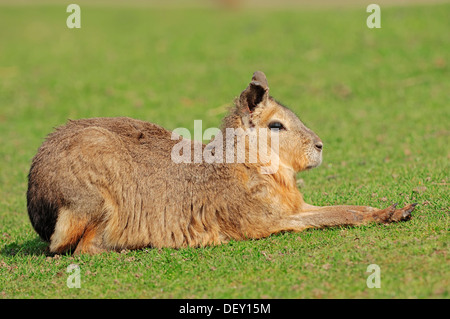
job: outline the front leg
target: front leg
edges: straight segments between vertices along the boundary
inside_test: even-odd
[[[304,206],[305,210],[294,215],[288,216],[281,220],[279,226],[282,228],[281,231],[300,231],[307,228],[318,228],[342,226],[354,226],[366,224],[372,222],[387,223],[405,221],[411,219],[411,213],[417,204],[411,204],[399,209],[396,208],[397,203],[385,209],[379,209],[366,206],[332,206],[320,207],[308,205]]]

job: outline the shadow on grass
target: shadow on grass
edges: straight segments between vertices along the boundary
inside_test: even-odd
[[[6,245],[1,248],[0,254],[6,256],[16,256],[37,255],[41,255],[52,256],[48,249],[48,243],[44,242],[38,236],[34,239],[25,241],[26,242],[20,243],[15,242]]]

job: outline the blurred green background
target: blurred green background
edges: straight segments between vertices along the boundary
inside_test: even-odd
[[[380,1],[382,29],[369,29],[366,25],[368,1],[323,1],[295,1],[211,1],[77,1],[81,8],[81,29],[69,29],[66,25],[68,1],[0,1],[0,296],[6,298],[53,297],[224,297],[245,298],[410,297],[417,298],[448,297],[449,278],[448,257],[450,73],[450,3],[446,1]],[[31,159],[47,134],[70,118],[126,116],[157,123],[169,129],[184,127],[192,130],[195,119],[203,119],[203,128],[218,127],[229,106],[247,85],[256,69],[267,75],[272,95],[297,113],[324,141],[324,162],[320,168],[299,175],[299,185],[307,201],[317,205],[357,204],[385,207],[393,203],[419,202],[412,222],[395,225],[308,231],[298,234],[281,234],[267,239],[192,250],[148,250],[91,257],[62,256],[55,259],[45,255],[45,247],[31,227],[26,210],[26,179]],[[72,262],[81,263],[85,289],[75,291],[65,287],[65,267]],[[365,268],[372,263],[379,264],[383,272],[383,288],[369,290],[365,285]]]

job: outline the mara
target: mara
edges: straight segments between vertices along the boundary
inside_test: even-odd
[[[178,141],[172,139],[171,132],[153,123],[127,118],[95,118],[70,121],[49,134],[33,159],[28,178],[27,205],[30,221],[41,238],[49,243],[49,251],[55,253],[69,252],[94,254],[107,251],[148,247],[176,247],[215,245],[229,241],[262,238],[279,232],[348,225],[360,225],[371,222],[391,223],[410,219],[415,203],[398,209],[396,205],[383,209],[364,206],[314,206],[305,202],[296,185],[295,173],[316,167],[322,162],[323,142],[311,129],[307,128],[293,112],[270,96],[265,74],[257,70],[249,84],[236,100],[228,115],[223,120],[219,138],[226,138],[226,129],[242,132],[267,128],[276,134],[279,167],[271,175],[263,171],[268,165],[257,156],[255,161],[248,160],[213,163],[189,161],[174,162],[170,154]],[[236,147],[239,137],[237,133],[231,146]],[[269,136],[266,140],[270,148],[272,141]],[[194,142],[189,142],[193,150],[196,146]],[[225,141],[216,145],[228,145]]]

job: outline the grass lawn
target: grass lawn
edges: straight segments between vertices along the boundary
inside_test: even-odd
[[[211,8],[114,7],[82,5],[82,29],[66,28],[66,4],[38,6],[0,5],[0,298],[448,298],[450,283],[449,263],[450,59],[450,4],[382,8],[382,29],[367,29],[365,5],[342,8],[265,8],[228,11]],[[192,130],[195,119],[203,119],[203,129],[218,126],[232,100],[245,88],[255,70],[263,70],[267,75],[272,95],[295,111],[324,141],[324,161],[321,167],[299,175],[301,190],[307,202],[317,205],[353,204],[386,207],[394,203],[419,203],[411,221],[397,224],[305,231],[301,233],[284,233],[264,239],[196,249],[151,249],[107,253],[94,256],[46,255],[46,243],[41,242],[28,220],[25,195],[30,161],[47,134],[68,119],[105,116],[128,116],[157,123],[169,129],[184,127]],[[381,273],[381,288],[369,289],[366,284],[369,264],[379,265]],[[66,284],[70,263],[80,266],[81,289],[69,289]]]

